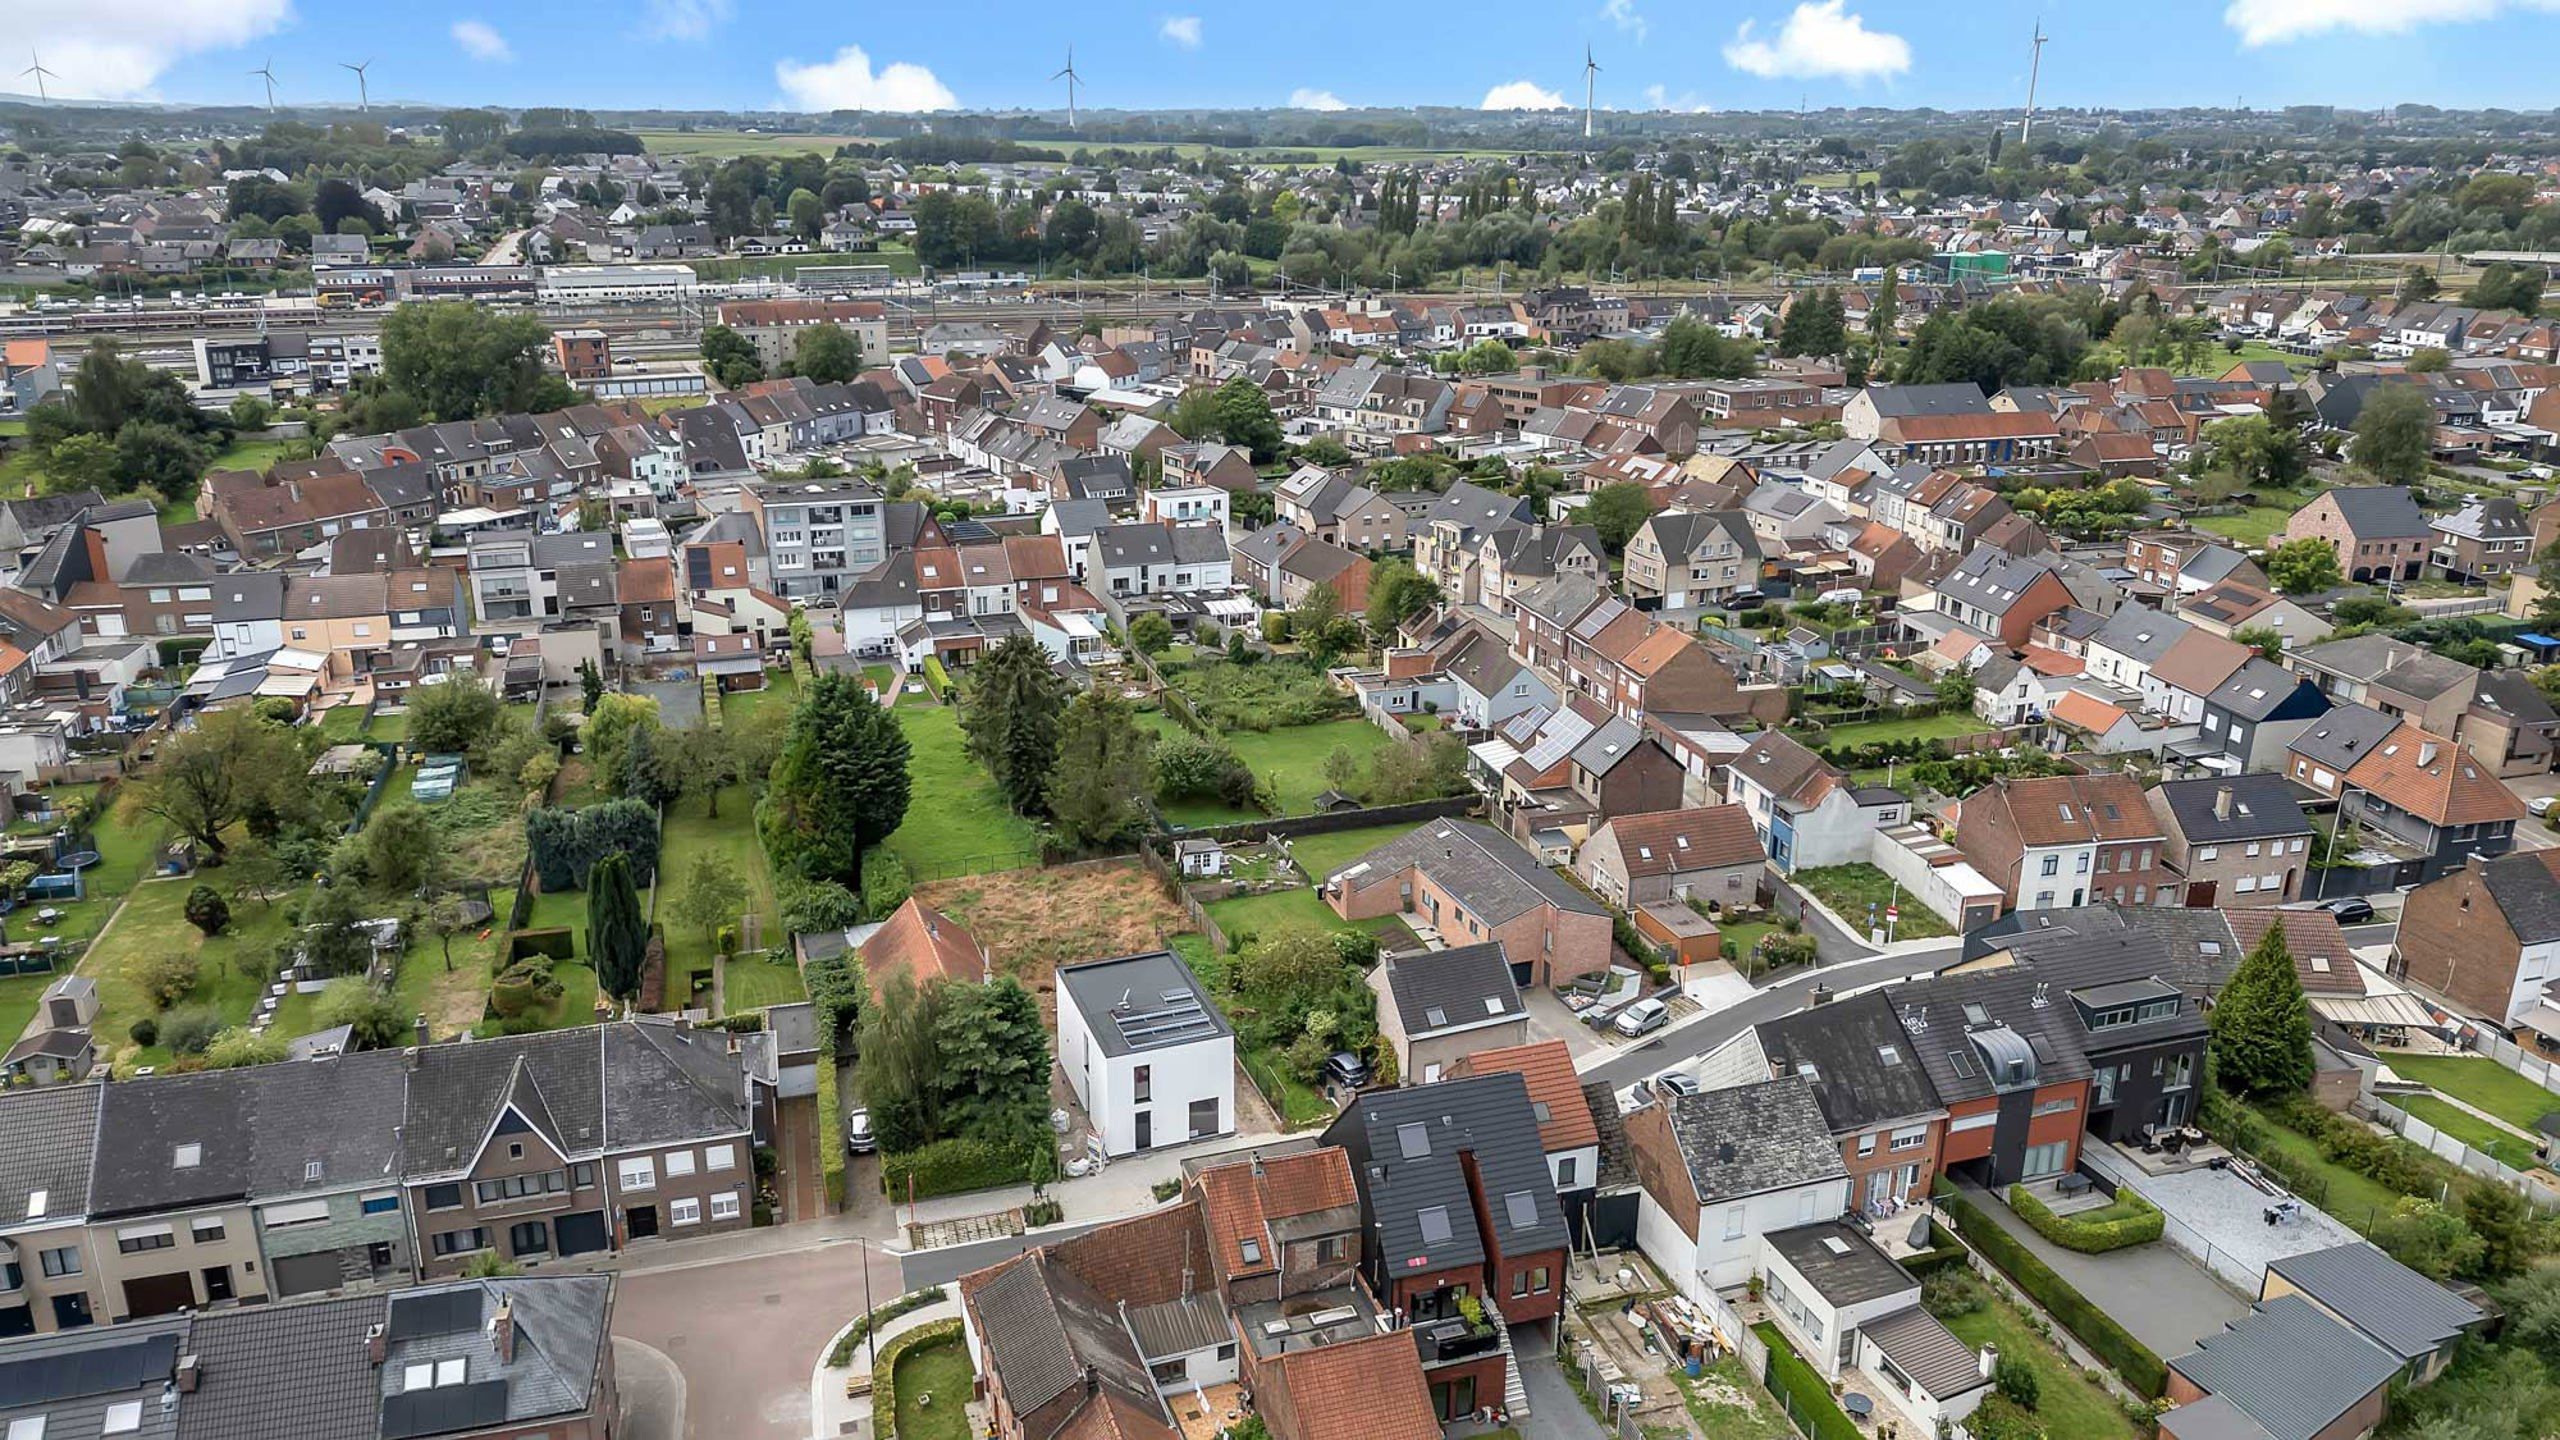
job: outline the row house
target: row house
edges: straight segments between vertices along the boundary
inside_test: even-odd
[[[1364,613],[1372,565],[1365,556],[1286,525],[1274,525],[1237,540],[1232,547],[1234,577],[1272,607],[1295,610],[1318,588],[1331,588],[1344,613],[1355,616]]]
[[[781,374],[787,362],[795,358],[801,338],[817,327],[835,327],[853,336],[867,361],[878,361],[888,357],[890,350],[886,305],[879,301],[801,299],[729,301],[718,306],[718,322],[738,332],[756,352],[767,374]]]
[[[1749,517],[1737,511],[1704,512],[1664,511],[1649,517],[1626,545],[1623,580],[1625,592],[1638,607],[1683,610],[1717,603],[1736,591],[1757,588],[1762,566],[1762,551]]]
[[[1098,594],[1129,596],[1165,593],[1195,594],[1224,592],[1234,587],[1234,561],[1221,531],[1198,525],[1130,523],[1106,525],[1095,533],[1089,554],[1074,578]]]
[[[1429,632],[1407,636],[1407,643],[1386,650],[1380,670],[1354,676],[1352,684],[1364,710],[1387,715],[1438,714],[1457,730],[1500,730],[1517,716],[1552,712],[1560,698],[1546,677],[1512,653],[1497,632],[1477,620],[1444,616]]]
[[[1302,465],[1272,491],[1277,521],[1297,527],[1318,538],[1362,552],[1399,551],[1411,547],[1409,511],[1387,496],[1344,475],[1313,465]]]
[[[0,1128],[21,1160],[7,1195],[18,1282],[0,1300],[0,1334],[56,1330],[452,1275],[484,1251],[528,1268],[582,1254],[618,1251],[639,1240],[746,1229],[759,1110],[749,1046],[732,1036],[650,1019],[463,1045],[323,1055],[231,1070],[25,1091],[0,1101]]]
[[[1759,712],[1760,697],[1745,695],[1734,673],[1688,630],[1656,621],[1612,599],[1594,607],[1569,630],[1562,673],[1572,690],[1594,699],[1625,720],[1640,723],[1649,711],[1730,719]]]
[[[2225,902],[2258,905],[2284,904],[2300,898],[2315,831],[2290,782],[2280,773],[2264,771],[2166,781],[2150,786],[2145,797],[2163,835],[2163,861],[2182,886],[2181,904],[2206,909]]]
[[[1962,561],[1933,587],[1931,594],[1935,613],[1970,631],[1998,640],[2009,649],[2024,648],[2036,623],[2073,603],[2073,595],[2051,557],[2017,557],[1988,546],[1967,552]]]
[[[2414,879],[2431,879],[2463,864],[2469,855],[2501,856],[2514,847],[2515,824],[2526,816],[2524,804],[2478,759],[2454,741],[2363,706],[2340,706],[2318,718],[2289,744],[2287,776],[2337,803],[2338,825],[2357,829],[2365,842],[2381,841],[2404,852]]]
[[[2162,862],[2167,841],[2137,782],[2124,774],[2001,779],[1959,801],[1955,839],[1970,863],[2001,887],[2013,909],[2026,910],[2079,906],[2100,901],[2139,906],[2180,903],[2181,891]]]
[[[205,477],[203,490],[210,518],[217,521],[239,555],[249,561],[280,559],[324,542],[346,530],[390,525],[392,512],[361,476],[350,471],[334,471],[295,480],[246,472],[216,472]]]
[[[1912,817],[1907,797],[1882,786],[1853,786],[1850,777],[1783,732],[1772,730],[1758,734],[1725,770],[1723,800],[1744,809],[1771,864],[1781,875],[1804,869],[1865,862],[1872,856],[1876,833],[1907,823]]]
[[[2429,522],[2433,538],[2427,559],[2439,574],[2462,584],[2490,584],[2531,564],[2532,532],[2515,500],[2502,496],[2471,499],[2453,513],[2436,517]]]
[[[1596,581],[1607,572],[1604,549],[1596,531],[1587,526],[1537,525],[1497,529],[1483,539],[1478,564],[1481,603],[1499,615],[1510,613],[1513,597],[1530,586],[1566,575],[1576,575]]]
[[[1638,726],[1575,696],[1532,730],[1523,716],[1500,735],[1518,753],[1502,767],[1497,796],[1504,825],[1515,840],[1552,864],[1570,860],[1575,831],[1585,832],[1616,817],[1676,808],[1682,797],[1685,778],[1679,761]]]
[[[1438,377],[1376,368],[1363,364],[1337,370],[1317,387],[1310,400],[1316,421],[1330,430],[1380,438],[1440,433],[1447,428],[1457,389]]]
[[[1897,461],[1940,466],[2006,464],[2055,456],[2063,449],[2063,434],[2053,417],[2031,413],[1981,414],[1899,416],[1883,421],[1873,438],[1879,449]]]

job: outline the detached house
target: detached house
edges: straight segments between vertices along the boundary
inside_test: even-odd
[[[1517,985],[1558,985],[1608,968],[1613,929],[1607,908],[1555,874],[1498,833],[1475,821],[1431,821],[1330,874],[1322,883],[1323,898],[1336,913],[1351,921],[1402,913],[1455,945],[1501,941]]]
[[[1369,975],[1369,985],[1378,995],[1378,1034],[1396,1058],[1397,1072],[1407,1084],[1434,1084],[1458,1062],[1477,1049],[1521,1045],[1527,1037],[1527,1013],[1501,941],[1382,958]]]
[[[2328,488],[2289,518],[2280,538],[2283,543],[2312,538],[2328,542],[2337,550],[2341,573],[2354,582],[2417,579],[2423,570],[2433,540],[2428,522],[2404,486]]]
[[[2560,1040],[2560,1000],[2550,989],[2560,978],[2560,850],[2532,850],[2493,858],[2473,853],[2457,868],[2408,894],[2395,940],[2392,973],[2438,992],[2467,1011],[2501,1025],[2522,1025],[2543,1037],[2544,1048]]]
[[[1170,952],[1159,951],[1057,968],[1057,1040],[1059,1065],[1110,1155],[1120,1156],[1233,1132],[1235,1126],[1233,1029],[1188,967]]]
[[[1714,904],[1732,908],[1755,905],[1767,857],[1747,809],[1737,804],[1619,815],[1604,821],[1575,854],[1574,870],[1597,894],[1628,911],[1660,902]]]

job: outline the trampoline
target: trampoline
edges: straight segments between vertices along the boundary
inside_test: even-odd
[[[100,863],[102,858],[99,852],[91,850],[83,850],[60,856],[55,863],[63,871],[78,872],[95,866]]]

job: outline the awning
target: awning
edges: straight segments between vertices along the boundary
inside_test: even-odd
[[[2521,1026],[2556,1042],[2560,1042],[2560,1007],[2547,1000],[2538,1003],[2524,1014],[2516,1023]]]
[[[2432,1028],[2441,1024],[2426,1005],[2409,992],[2356,996],[2309,996],[2309,1003],[2321,1016],[2343,1026],[2405,1026]]]

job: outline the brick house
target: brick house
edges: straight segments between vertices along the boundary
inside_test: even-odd
[[[2516,1023],[2552,1005],[2545,991],[2560,975],[2560,850],[2530,850],[2491,859],[2474,853],[2459,867],[2409,893],[2403,909],[2391,967],[2393,974],[2438,992],[2468,1011],[2503,1025]]]
[[[1747,811],[1737,804],[1619,814],[1605,821],[1575,854],[1575,872],[1601,897],[1625,909],[1664,901],[1708,903],[1746,907],[1755,903],[1767,858]]]
[[[2341,573],[2350,581],[2415,580],[2422,573],[2433,538],[2427,520],[2406,488],[2397,486],[2329,488],[2289,517],[2278,543],[2309,539],[2325,540],[2337,550]]]
[[[1756,1038],[1773,1077],[1799,1075],[1807,1081],[1849,1178],[1849,1207],[1880,1215],[1899,1202],[1924,1197],[1939,1170],[1947,1110],[1930,1083],[1890,998],[1883,991],[1870,991],[1758,1025]]]
[[[2161,863],[2166,838],[2137,781],[2122,774],[2014,779],[2006,777],[1961,799],[1955,842],[1973,864],[2001,887],[2015,910],[2076,906],[2101,900],[2138,905],[2178,903],[2180,889],[2172,872]]]
[[[1322,896],[1338,916],[1356,921],[1403,913],[1455,945],[1502,941],[1519,985],[1557,985],[1606,970],[1613,943],[1611,916],[1604,905],[1544,867],[1498,833],[1480,823],[1455,819],[1428,822],[1337,870],[1323,881]]]

